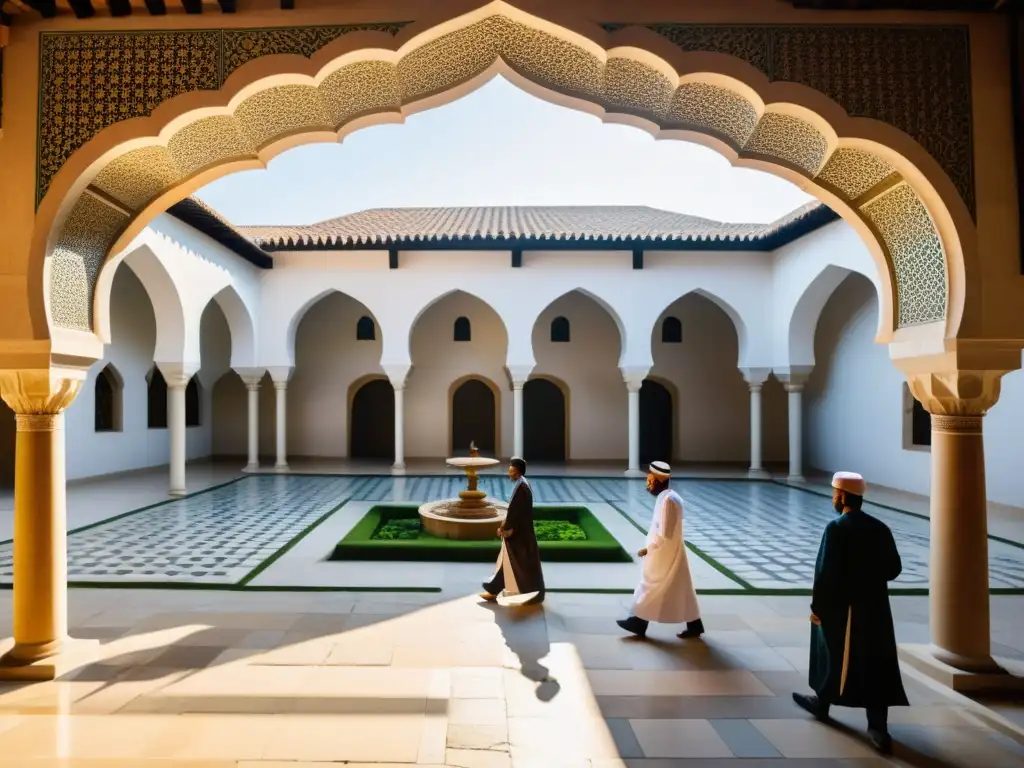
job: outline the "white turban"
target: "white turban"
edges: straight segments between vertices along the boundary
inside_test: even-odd
[[[866,483],[863,477],[859,474],[852,472],[845,472],[841,471],[835,473],[832,480],[832,487],[858,496],[864,496],[866,491]]]
[[[654,461],[649,466],[649,472],[657,477],[666,479],[670,478],[671,474],[670,466],[667,463],[659,461]]]

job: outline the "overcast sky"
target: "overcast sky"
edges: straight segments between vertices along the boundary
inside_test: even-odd
[[[598,118],[536,99],[500,77],[456,102],[411,116],[404,124],[375,126],[348,136],[342,144],[313,144],[291,150],[275,158],[266,170],[238,172],[208,185],[196,194],[236,224],[305,224],[375,207],[514,205],[643,205],[725,221],[763,223],[772,221],[812,199],[790,183],[762,172],[734,168],[714,151],[680,141],[657,141],[637,128],[602,124]]]

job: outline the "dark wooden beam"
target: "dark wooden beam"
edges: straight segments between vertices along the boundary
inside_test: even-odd
[[[58,12],[56,2],[56,0],[24,0],[24,4],[28,6],[37,12],[42,16],[47,19],[56,17]]]
[[[511,268],[521,268],[523,261],[523,251],[520,249],[514,249],[511,253]]]
[[[67,0],[76,18],[81,19],[90,18],[95,15],[95,8],[90,0]]]
[[[399,253],[397,249],[389,249],[389,269],[399,269]]]
[[[280,6],[282,10],[291,10],[295,9],[295,0],[280,0]]]
[[[145,0],[146,7],[150,14],[154,16],[161,16],[166,15],[167,11],[165,1],[163,0]]]
[[[202,4],[201,0],[181,0],[183,6],[186,14],[195,15],[202,14]]]
[[[634,270],[642,270],[644,266],[644,253],[643,249],[634,249],[633,252],[632,265]]]
[[[223,13],[235,13],[237,9],[237,5],[236,0],[217,0]]]
[[[121,17],[130,16],[132,13],[132,9],[131,0],[107,0],[107,5],[113,17]]]

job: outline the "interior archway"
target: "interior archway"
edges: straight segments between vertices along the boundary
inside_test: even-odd
[[[558,383],[548,378],[538,377],[529,379],[523,387],[523,446],[524,458],[529,462],[561,463],[568,459],[568,407],[566,394]]]
[[[468,455],[471,444],[475,444],[478,451],[485,456],[496,456],[498,443],[497,397],[494,385],[479,378],[470,377],[453,385],[450,406],[451,432],[451,455]]]
[[[349,434],[349,456],[353,459],[387,460],[393,458],[395,446],[395,407],[394,390],[388,378],[376,377],[362,383],[356,383],[351,398]]]
[[[236,70],[220,90],[189,93],[160,105],[150,117],[111,125],[75,152],[50,181],[37,215],[31,254],[32,316],[37,335],[64,339],[59,329],[94,331],[91,308],[94,282],[73,282],[72,274],[92,275],[108,254],[119,252],[155,215],[215,178],[235,170],[260,167],[278,153],[303,142],[333,141],[363,126],[388,121],[453,100],[498,73],[539,96],[619,122],[636,125],[662,138],[694,140],[716,149],[736,164],[765,170],[795,182],[840,213],[865,241],[882,278],[883,300],[878,338],[889,341],[898,328],[926,325],[916,336],[954,337],[962,325],[968,288],[975,280],[976,232],[968,211],[948,176],[920,146],[902,133],[876,121],[852,118],[823,94],[789,83],[772,83],[746,63],[720,54],[683,51],[649,30],[630,26],[612,33],[583,20],[548,21],[501,1],[458,16],[413,24],[395,36],[371,32],[345,35],[304,61],[288,55],[262,57]],[[50,260],[49,283],[44,285],[44,264]]]

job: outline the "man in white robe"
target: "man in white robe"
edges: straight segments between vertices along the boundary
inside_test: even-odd
[[[637,553],[643,561],[641,580],[635,591],[630,616],[617,622],[622,629],[641,637],[645,636],[650,622],[667,623],[686,623],[686,629],[677,635],[681,639],[697,638],[704,634],[698,601],[691,577],[683,537],[683,506],[681,496],[670,488],[670,466],[663,462],[654,462],[650,465],[646,483],[648,491],[656,497],[655,508],[645,547]]]

